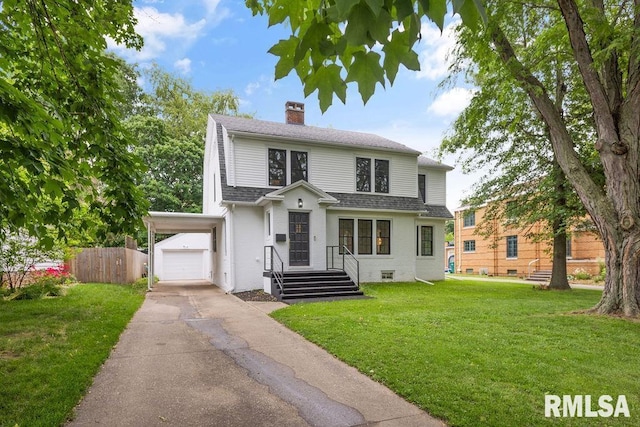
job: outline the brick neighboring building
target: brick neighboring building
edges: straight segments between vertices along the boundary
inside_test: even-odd
[[[460,209],[455,212],[455,269],[457,273],[526,277],[536,271],[550,271],[552,267],[552,240],[536,242],[524,236],[531,232],[536,233],[541,231],[542,224],[538,223],[524,229],[497,224],[495,233],[490,238],[475,234],[477,224],[482,222],[484,208],[474,210]],[[568,239],[567,254],[567,273],[570,275],[580,268],[594,276],[600,273],[600,265],[604,259],[604,248],[599,236],[592,231],[572,230]]]

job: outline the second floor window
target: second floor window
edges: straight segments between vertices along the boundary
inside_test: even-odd
[[[371,159],[365,158],[356,158],[356,191],[363,192],[371,192]]]
[[[426,204],[426,175],[422,174],[418,174],[418,185],[419,195],[424,204],[425,202]]]
[[[374,191],[378,193],[389,193],[390,184],[389,173],[389,161],[387,160],[356,157],[356,191],[361,192],[370,192]],[[372,171],[372,162],[374,166]]]
[[[291,151],[291,184],[300,180],[308,181],[307,172],[307,152]]]
[[[286,163],[286,150],[274,149],[269,149],[269,186],[282,186],[286,185],[286,178],[287,174]]]
[[[466,227],[471,227],[475,226],[476,222],[475,221],[475,212],[468,212],[464,214],[463,222],[463,226]]]
[[[389,193],[389,161],[376,159],[375,162],[375,191],[378,193]]]
[[[293,183],[302,180],[308,181],[308,156],[307,152],[295,151],[290,151],[288,154],[286,149],[268,149],[269,172],[268,180],[269,186],[282,187],[289,183]],[[289,162],[287,159],[289,156]]]

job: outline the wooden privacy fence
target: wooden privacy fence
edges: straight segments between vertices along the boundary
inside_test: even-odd
[[[146,264],[148,261],[148,255],[139,251],[125,248],[85,248],[69,262],[70,273],[74,275],[78,281],[82,282],[115,283],[132,283],[146,274]]]

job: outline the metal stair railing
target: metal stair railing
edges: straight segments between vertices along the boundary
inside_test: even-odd
[[[264,264],[263,266],[265,271],[271,272],[272,278],[275,279],[277,285],[281,295],[284,291],[283,288],[284,264],[280,256],[274,246],[269,245],[264,247],[264,258],[263,256]]]
[[[360,277],[359,262],[352,252],[345,246],[340,247],[338,246],[327,246],[327,254],[326,258],[327,270],[335,269],[344,271],[356,285],[359,289]]]

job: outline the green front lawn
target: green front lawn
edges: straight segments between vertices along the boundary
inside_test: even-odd
[[[0,301],[0,426],[54,426],[63,424],[91,383],[94,376],[107,357],[134,313],[142,303],[144,295],[134,287],[102,284],[75,285],[69,289],[66,296],[40,300]]]
[[[417,405],[452,425],[468,426],[603,425],[640,426],[640,322],[571,313],[592,306],[599,300],[600,292],[589,290],[562,292],[533,290],[531,285],[469,281],[440,281],[434,286],[417,283],[373,284],[364,286],[365,293],[374,299],[293,305],[273,313],[273,317]],[[612,395],[614,407],[619,395],[626,395],[631,418],[545,418],[545,394],[562,395],[592,395],[593,410],[598,410],[598,396]]]

